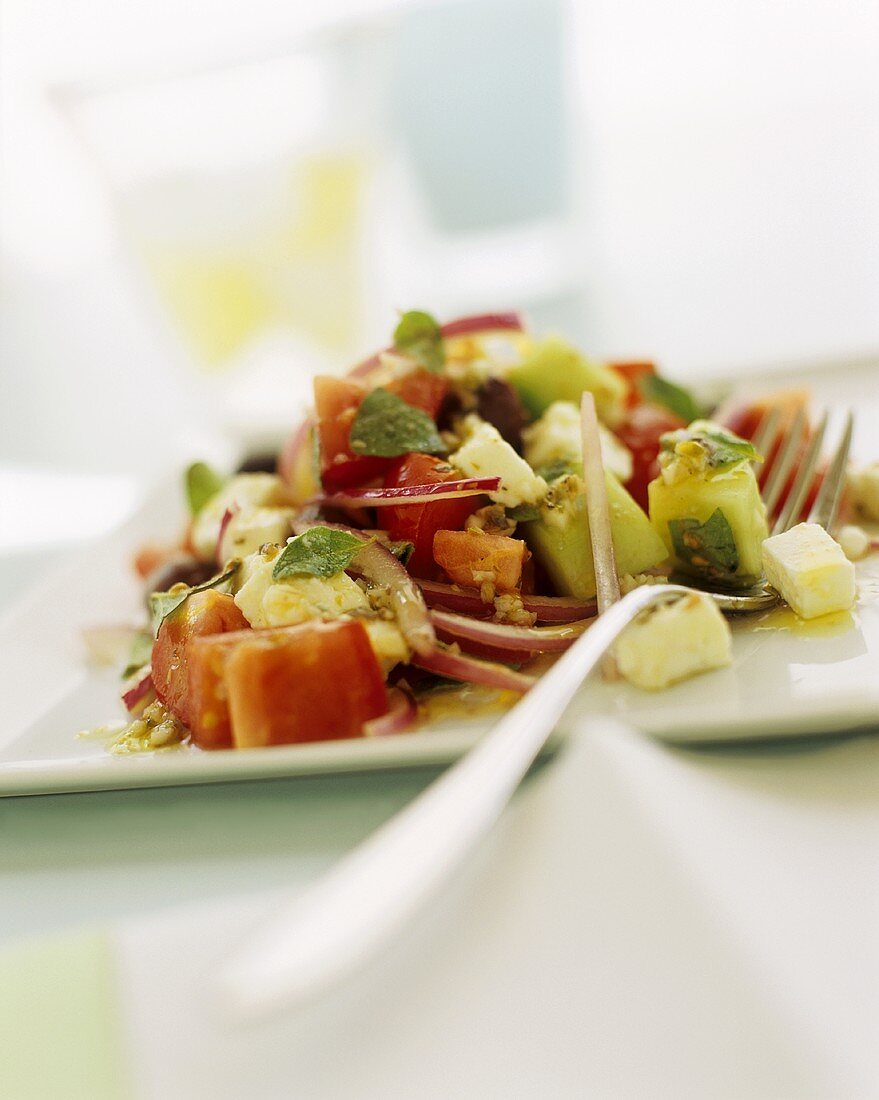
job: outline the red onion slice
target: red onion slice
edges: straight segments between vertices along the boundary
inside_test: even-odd
[[[215,551],[215,560],[218,568],[222,569],[225,561],[222,551],[222,543],[228,527],[234,517],[240,510],[239,506],[233,502],[224,512],[220,523]]]
[[[150,666],[146,666],[127,682],[121,694],[121,699],[127,711],[134,716],[141,714],[156,697]]]
[[[364,546],[357,554],[351,567],[374,584],[387,589],[398,625],[410,647],[420,655],[431,654],[436,647],[436,637],[423,596],[416,583],[399,560],[384,546],[378,541],[364,541]],[[366,540],[364,532],[344,525],[314,521],[298,521],[293,525],[295,533],[299,534],[309,527],[320,526],[343,531]]]
[[[456,319],[441,326],[441,334],[443,338],[447,338],[484,332],[503,331],[514,331],[523,332],[525,328],[522,316],[517,312],[505,312],[474,315]]]
[[[587,628],[589,620],[556,626],[538,628],[521,627],[475,619],[442,611],[431,611],[430,617],[434,627],[452,636],[505,650],[513,654],[544,652],[559,652],[568,648]]]
[[[621,598],[612,536],[611,519],[594,396],[586,390],[581,397],[581,433],[583,460],[583,474],[586,492],[586,508],[588,519],[597,593],[598,613],[602,613]]]
[[[497,477],[463,479],[452,481],[382,488],[352,489],[327,495],[319,499],[320,505],[341,508],[382,507],[429,503],[439,498],[450,499],[478,495],[495,491],[499,488],[501,479]]]
[[[562,623],[573,622],[594,616],[596,612],[596,602],[579,600],[573,597],[555,597],[522,594],[520,598],[525,610],[536,615],[538,621]],[[475,589],[470,590],[439,582],[420,580],[419,584],[427,604],[430,608],[441,608],[473,615],[485,615],[493,611],[493,603],[486,604]]]
[[[417,706],[413,697],[408,691],[398,686],[388,688],[389,704],[389,711],[384,715],[366,722],[363,728],[363,735],[367,737],[387,736],[406,732],[414,723],[417,717]]]
[[[313,421],[309,418],[305,418],[302,422],[290,435],[279,453],[277,464],[277,474],[286,484],[290,484],[299,465],[304,449],[310,445],[311,439],[310,434]]]
[[[422,669],[447,678],[463,682],[479,684],[503,690],[525,693],[536,683],[536,679],[517,672],[503,665],[492,662],[453,653],[448,650],[437,648],[427,656],[416,656],[411,663]]]

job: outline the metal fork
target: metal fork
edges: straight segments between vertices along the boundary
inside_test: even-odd
[[[254,1016],[280,1006],[308,1001],[363,964],[406,925],[492,827],[564,713],[574,695],[626,627],[641,611],[692,592],[691,586],[660,584],[637,588],[605,611],[524,696],[466,756],[301,896],[282,907],[222,968],[218,980],[227,1005],[236,1015]],[[850,416],[810,518],[830,528],[837,514],[852,428]],[[798,517],[816,466],[826,428],[826,416],[811,441],[791,494],[772,530],[786,530]],[[767,498],[776,502],[804,437],[805,415],[796,420],[767,488]],[[765,585],[758,592],[741,594],[712,593],[723,611],[741,613],[770,607],[779,597]],[[779,416],[763,427],[761,445],[767,448],[775,441]]]
[[[808,444],[782,508],[776,513],[780,499],[805,442],[808,423],[805,409],[800,407],[789,429],[761,493],[770,519],[775,516],[771,531],[775,535],[788,530],[798,522],[814,478],[827,431],[829,415],[825,412]],[[841,437],[833,454],[807,521],[819,524],[831,533],[837,520],[846,482],[846,472],[854,425],[854,414],[850,410],[846,416]],[[749,613],[769,609],[780,601],[778,594],[764,581],[750,588],[735,592],[720,592],[706,589],[724,613]],[[782,431],[780,411],[777,406],[770,406],[757,428],[753,442],[759,453],[767,455],[777,442]],[[696,588],[698,583],[687,578],[686,583]]]

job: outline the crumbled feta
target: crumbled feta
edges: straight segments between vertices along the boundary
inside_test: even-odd
[[[849,481],[855,505],[866,519],[879,523],[879,462],[874,462],[861,470],[850,474]]]
[[[802,523],[785,532],[765,539],[762,549],[763,567],[766,578],[795,612],[805,620],[830,613],[849,609],[855,600],[855,570],[838,543],[818,524]]]
[[[495,427],[474,414],[467,417],[464,423],[466,438],[462,446],[449,458],[449,462],[469,477],[498,477],[502,480],[499,489],[489,495],[493,501],[512,507],[523,504],[536,504],[545,498],[547,486],[543,478],[535,474],[531,467],[500,435]]]
[[[282,506],[289,503],[286,487],[278,476],[266,473],[253,473],[236,475],[205,504],[192,523],[191,540],[197,555],[206,560],[215,557],[222,519],[227,509],[237,510],[242,520],[256,508]]]
[[[859,561],[866,556],[870,548],[870,539],[864,529],[855,525],[847,525],[842,527],[838,534],[838,541],[849,561]]]
[[[254,554],[244,562],[245,579],[233,599],[253,628],[277,627],[296,624],[314,618],[335,618],[347,613],[371,610],[368,598],[357,582],[343,572],[328,578],[302,575],[275,581],[272,576],[274,560],[260,554]]]
[[[291,532],[293,519],[296,513],[293,508],[279,508],[259,507],[249,511],[245,510],[234,512],[223,533],[218,557],[221,563],[234,558],[242,558],[258,550],[263,545],[284,543]]]
[[[538,468],[550,465],[555,462],[574,464],[582,462],[582,447],[580,411],[572,401],[557,401],[550,405],[539,419],[523,432],[524,455],[531,467]],[[604,424],[599,423],[599,434],[604,465],[624,483],[631,478],[633,470],[632,453]]]
[[[411,656],[411,651],[402,633],[395,623],[382,619],[363,619],[370,642],[385,676],[398,664],[408,662]]]
[[[660,690],[674,683],[706,671],[728,666],[731,662],[731,634],[729,626],[714,601],[705,594],[694,592],[673,602],[659,605],[644,612],[628,626],[616,644],[615,655],[618,670],[628,681],[645,690]]]

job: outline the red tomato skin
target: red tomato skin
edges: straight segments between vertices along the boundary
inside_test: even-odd
[[[157,696],[170,712],[188,727],[192,724],[193,706],[188,687],[188,669],[191,643],[198,637],[248,629],[249,624],[231,596],[210,590],[193,594],[162,622],[152,652],[152,676]]]
[[[419,409],[435,420],[450,388],[448,379],[422,368],[417,368],[387,384],[386,389],[400,398],[408,404]]]
[[[384,678],[362,621],[337,620],[329,622],[311,621],[292,627],[246,633],[225,660],[225,680],[234,746],[244,748],[348,738],[362,735],[364,723],[387,712],[388,704]]]
[[[433,557],[434,536],[438,530],[461,530],[468,516],[484,504],[485,497],[475,496],[421,504],[394,506],[380,509],[380,521],[393,539],[413,542],[414,550],[406,566],[413,575],[432,580],[440,573]],[[416,452],[412,452],[394,461],[385,478],[385,488],[457,480],[460,476],[449,465],[436,457]]]
[[[659,407],[644,403],[633,408],[621,426],[616,429],[617,436],[633,454],[633,474],[625,486],[638,504],[646,511],[648,507],[647,486],[658,474],[659,439],[663,434],[686,426],[683,420],[672,413]]]

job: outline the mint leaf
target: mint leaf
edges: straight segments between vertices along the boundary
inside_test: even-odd
[[[367,540],[342,531],[316,525],[289,541],[276,561],[272,574],[273,579],[278,580],[301,574],[323,577],[334,576],[348,567]]]
[[[738,569],[739,559],[738,552],[731,527],[723,512],[718,507],[704,524],[693,518],[670,520],[668,524],[670,534],[678,559],[700,575],[716,580],[729,579]]]
[[[427,312],[416,310],[412,310],[402,314],[394,332],[394,347],[415,359],[432,372],[440,372],[445,362],[445,354],[440,326],[434,317]]]
[[[227,479],[203,462],[196,462],[187,469],[185,475],[185,484],[187,500],[191,514],[196,517],[204,506],[224,485]]]
[[[146,631],[140,631],[135,636],[132,642],[127,664],[121,674],[121,679],[126,680],[150,661],[152,652],[153,639],[150,633]]]
[[[750,441],[744,439],[710,421],[704,420],[696,420],[688,428],[666,433],[660,439],[661,451],[673,453],[679,443],[694,442],[701,444],[705,449],[709,467],[716,469],[727,467],[746,461],[762,461],[762,457]]]
[[[387,457],[394,457],[413,451],[431,454],[445,453],[446,448],[438,433],[435,422],[424,412],[411,406],[395,395],[380,387],[367,394],[361,404],[350,430],[349,445],[354,454]]]
[[[214,589],[219,589],[228,583],[237,572],[240,567],[240,562],[235,561],[226,571],[199,585],[188,587],[182,584],[176,585],[166,592],[153,592],[149,598],[149,607],[151,616],[153,635],[157,636],[162,623],[168,616],[174,612],[194,593]]]
[[[691,393],[687,390],[655,374],[641,375],[638,381],[638,386],[642,396],[645,400],[666,408],[689,424],[701,416],[701,410]]]

